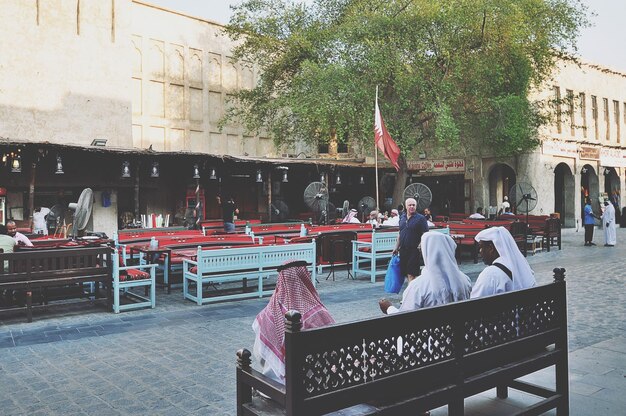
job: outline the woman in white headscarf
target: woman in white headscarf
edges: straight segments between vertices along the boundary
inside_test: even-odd
[[[461,272],[457,264],[455,256],[456,244],[450,236],[436,232],[426,232],[421,239],[421,250],[425,265],[420,275],[412,279],[403,293],[403,299],[400,308],[393,307],[389,301],[384,299],[379,302],[382,311],[387,314],[440,305],[470,298],[471,282],[467,275]]]
[[[472,290],[471,297],[475,298],[528,288],[535,286],[536,282],[534,274],[527,261],[520,251],[510,232],[505,227],[492,227],[479,232],[474,239],[479,243],[480,252],[484,262],[487,266],[480,274]]]

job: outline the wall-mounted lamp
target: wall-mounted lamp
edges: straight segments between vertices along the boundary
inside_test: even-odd
[[[320,173],[320,182],[324,184],[326,181],[325,177],[325,173],[321,172],[323,173]]]
[[[153,178],[158,178],[160,173],[159,170],[159,162],[156,162],[156,161],[152,163],[152,166],[150,176]]]
[[[216,180],[217,178],[216,174],[216,170],[213,166],[210,170],[209,180]]]
[[[362,175],[360,175],[359,183],[360,185],[364,185],[365,183],[364,176]]]
[[[256,173],[256,183],[263,183],[262,172],[259,168]]]
[[[284,170],[282,176],[282,182],[284,183],[288,183],[288,174],[287,170]]]
[[[335,184],[337,185],[341,185],[341,176],[339,172],[337,172],[335,180]]]
[[[200,179],[199,167],[198,164],[194,164],[193,169],[193,179]]]
[[[14,173],[21,173],[22,169],[21,161],[21,157],[18,153],[12,160],[11,165],[11,172]]]
[[[604,172],[605,177],[606,176],[610,175],[611,171],[611,169],[609,168],[605,168],[603,174]]]
[[[64,174],[61,156],[57,154],[56,159],[56,169],[55,174]]]
[[[128,161],[124,161],[122,164],[122,173],[121,177],[124,178],[129,178],[131,177],[130,166],[130,162]]]
[[[583,174],[586,174],[588,171],[589,170],[585,167],[584,166],[581,170],[582,175]]]

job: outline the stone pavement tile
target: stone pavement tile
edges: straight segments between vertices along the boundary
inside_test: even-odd
[[[43,333],[37,333],[39,334],[23,335],[19,335],[14,337],[14,342],[16,346],[25,346],[37,344],[51,343],[52,342],[60,341],[61,339],[60,335],[47,336]]]
[[[570,416],[608,415],[624,415],[624,409],[623,404],[598,399],[588,396],[571,393],[570,396]]]
[[[626,337],[618,337],[601,342],[594,344],[595,348],[603,349],[615,352],[626,354]]]

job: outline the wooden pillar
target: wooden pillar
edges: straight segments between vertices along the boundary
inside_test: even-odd
[[[138,162],[135,171],[134,197],[134,205],[135,203],[134,209],[135,221],[141,220],[140,219],[139,197],[140,179],[139,177],[140,167]]]
[[[34,200],[35,187],[36,171],[36,163],[32,163],[31,168],[30,176],[29,193],[28,207],[29,223],[31,230],[34,229],[33,224]]]

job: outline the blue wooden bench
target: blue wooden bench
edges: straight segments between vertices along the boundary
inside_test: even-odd
[[[263,287],[269,278],[277,275],[276,268],[288,261],[296,260],[305,261],[309,264],[308,268],[312,275],[313,284],[316,284],[316,252],[315,239],[311,242],[280,245],[263,245],[248,247],[207,250],[198,247],[196,260],[184,259],[183,264],[183,297],[193,301],[200,305],[224,300],[256,297],[273,294],[273,288]],[[235,294],[217,287],[227,283],[237,283],[234,289]],[[252,281],[256,283],[256,289],[250,291],[247,284]],[[195,284],[195,290],[190,290],[190,284]],[[215,289],[205,291],[209,287]]]
[[[113,257],[113,309],[116,314],[121,311],[148,307],[155,308],[155,290],[156,286],[155,271],[157,264],[149,264],[130,266],[125,266],[120,264],[120,254],[116,248]],[[142,295],[131,289],[143,288],[148,293]],[[123,296],[133,301],[127,304],[121,304],[121,297]]]
[[[363,273],[369,275],[372,283],[374,283],[377,276],[386,274],[386,269],[381,269],[377,270],[377,260],[391,258],[393,250],[395,248],[399,232],[383,232],[374,230],[372,233],[372,238],[371,242],[354,240],[352,254],[352,272],[355,279],[357,273]],[[432,228],[428,232],[439,232],[449,235],[450,231],[448,227],[443,228]]]

